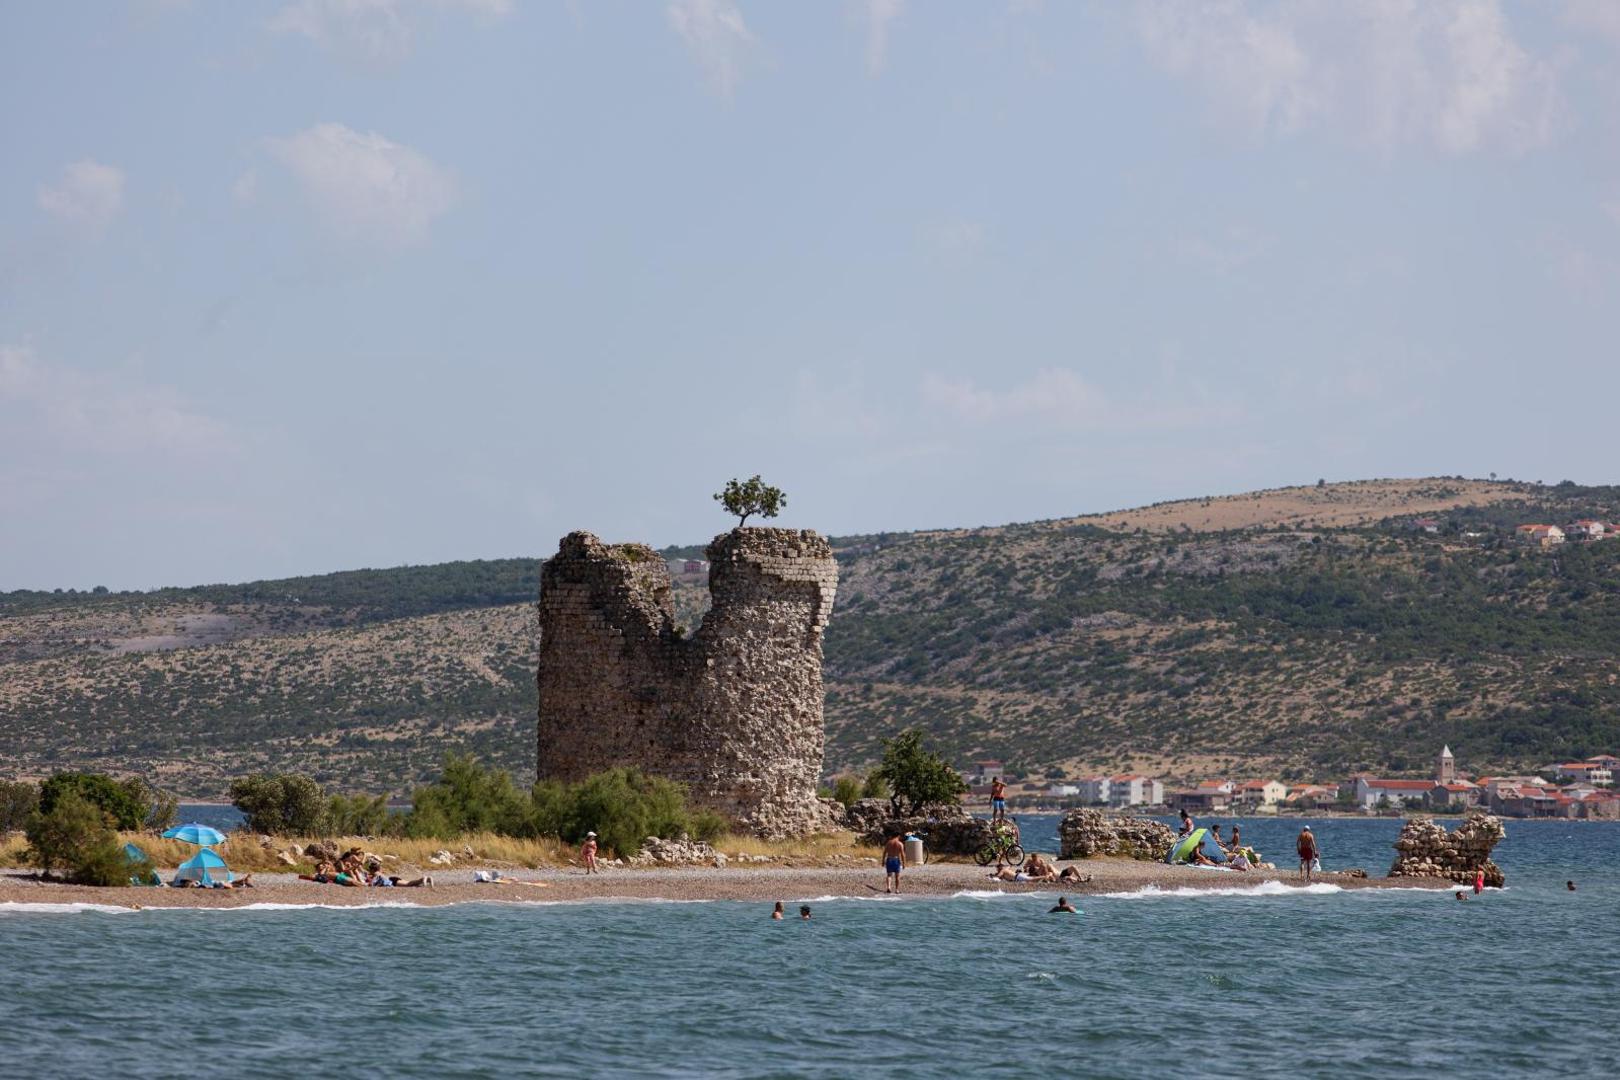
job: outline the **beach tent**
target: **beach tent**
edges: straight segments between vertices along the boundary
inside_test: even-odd
[[[1166,859],[1168,864],[1180,864],[1189,862],[1194,851],[1202,847],[1209,832],[1207,828],[1200,827],[1195,829],[1185,837],[1173,844]],[[1205,856],[1214,862],[1221,863],[1227,861],[1226,853],[1216,845],[1211,845],[1203,851]]]
[[[194,857],[181,864],[177,870],[174,880],[176,884],[188,881],[198,881],[205,885],[211,885],[217,882],[228,883],[235,879],[220,856],[211,850],[204,848]]]
[[[123,852],[130,874],[130,885],[151,886],[162,884],[149,856],[140,848],[131,842],[124,845]]]

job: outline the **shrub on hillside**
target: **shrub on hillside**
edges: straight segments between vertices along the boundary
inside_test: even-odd
[[[112,886],[128,884],[132,870],[108,815],[96,804],[70,786],[55,792],[50,810],[41,808],[30,815],[25,827],[29,859],[48,875],[58,873],[74,884]]]
[[[0,781],[0,835],[23,828],[28,818],[38,807],[39,793],[36,785],[23,781]]]
[[[39,809],[46,814],[51,813],[64,795],[71,792],[101,809],[118,829],[132,831],[145,828],[161,830],[173,824],[178,804],[175,796],[157,790],[140,778],[118,780],[104,774],[68,772],[55,774],[41,785],[39,793]]]
[[[233,781],[230,790],[232,804],[246,816],[248,829],[272,835],[315,835],[322,832],[329,806],[319,784],[310,777],[298,774],[261,774]]]

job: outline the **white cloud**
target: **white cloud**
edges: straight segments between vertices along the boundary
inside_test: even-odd
[[[419,13],[430,8],[465,12],[490,18],[505,17],[513,8],[510,0],[324,0],[298,0],[281,8],[267,23],[270,31],[302,36],[326,49],[349,54],[370,63],[389,64],[404,60],[414,48]]]
[[[745,25],[741,12],[731,0],[672,0],[666,10],[670,24],[685,42],[718,92],[729,97],[741,79],[744,67],[757,46],[757,40]]]
[[[867,28],[866,59],[868,70],[873,76],[881,73],[885,65],[888,45],[889,26],[904,10],[904,0],[861,0],[861,12]]]
[[[289,137],[265,140],[270,153],[289,169],[316,210],[340,233],[351,240],[382,247],[398,247],[423,239],[432,221],[450,209],[457,195],[453,175],[416,150],[374,133],[359,133],[339,123],[321,123]]]
[[[1457,154],[1492,147],[1518,153],[1549,141],[1565,122],[1553,66],[1521,47],[1496,0],[1377,0],[1353,4],[1321,0],[1262,6],[1237,0],[1161,0],[1136,8],[1136,28],[1150,56],[1166,70],[1200,88],[1214,108],[1255,138],[1322,129],[1340,132],[1356,143],[1382,148],[1419,143]]]
[[[257,171],[249,168],[232,183],[231,194],[234,202],[242,206],[251,206],[257,201],[258,183]]]
[[[104,228],[117,216],[123,205],[125,175],[121,169],[86,159],[65,166],[59,183],[52,185],[40,184],[37,190],[37,201],[41,208],[62,220],[78,226],[94,229]]]
[[[1175,404],[1155,394],[1141,400],[1119,400],[1068,368],[1054,367],[1038,370],[1033,376],[1004,390],[984,388],[967,378],[949,378],[929,373],[921,385],[923,403],[947,420],[979,426],[1036,424],[1058,429],[1135,430],[1179,430],[1234,419],[1237,410],[1218,403]]]
[[[176,391],[165,387],[146,386],[115,375],[82,372],[42,362],[29,346],[0,345],[0,416],[7,420],[0,427],[37,453],[42,439],[66,449],[118,454],[156,450],[193,454],[205,454],[230,450],[233,442],[224,424],[193,409]]]

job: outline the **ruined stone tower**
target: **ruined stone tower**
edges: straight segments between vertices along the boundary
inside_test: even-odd
[[[538,735],[538,777],[573,781],[610,767],[631,766],[684,782],[698,801],[767,836],[803,835],[827,824],[816,794],[824,753],[822,639],[836,593],[837,569],[829,544],[815,532],[746,527],[718,537],[709,545],[711,609],[689,639],[676,631],[668,570],[662,558],[645,544],[606,545],[588,532],[569,533],[541,572]]]

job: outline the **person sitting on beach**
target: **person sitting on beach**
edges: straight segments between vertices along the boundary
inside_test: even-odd
[[[770,919],[777,921],[783,920],[785,917],[783,902],[779,901],[775,903]]]
[[[1245,872],[1254,869],[1253,865],[1244,852],[1240,850],[1234,850],[1229,855],[1227,865],[1234,870]]]
[[[597,867],[597,854],[598,848],[596,831],[589,831],[581,848],[580,857],[587,874],[595,874]]]
[[[1201,845],[1191,851],[1188,856],[1188,862],[1193,865],[1206,866],[1212,866],[1217,865],[1214,861],[1204,854]]]
[[[1059,876],[1056,867],[1037,853],[1032,853],[1027,860],[1024,868],[1029,880],[1044,882],[1056,882]]]
[[[1058,875],[1058,881],[1065,883],[1078,884],[1090,882],[1092,878],[1091,874],[1082,875],[1076,866],[1067,866]]]
[[[1194,823],[1192,817],[1184,807],[1179,813],[1180,822],[1178,834],[1178,839],[1190,835],[1194,828]]]
[[[1221,835],[1221,826],[1218,824],[1214,824],[1209,827],[1209,834],[1218,848],[1225,850],[1226,844]]]
[[[1078,913],[1078,909],[1076,909],[1066,896],[1060,896],[1056,905],[1051,908],[1048,913]]]

